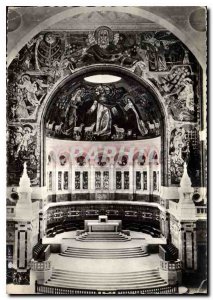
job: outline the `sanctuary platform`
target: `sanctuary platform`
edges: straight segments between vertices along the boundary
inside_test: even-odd
[[[122,221],[120,220],[108,220],[108,217],[104,215],[105,216],[99,216],[98,220],[85,220],[84,227],[85,232],[116,232],[121,231],[122,223]]]

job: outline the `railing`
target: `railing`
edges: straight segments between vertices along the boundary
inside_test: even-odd
[[[12,218],[14,218],[16,214],[16,210],[14,206],[7,206],[7,219]]]
[[[165,261],[176,261],[178,258],[178,249],[172,244],[168,244],[170,245],[159,245],[159,254],[160,258],[161,258]]]
[[[44,261],[48,260],[48,259],[50,256],[50,245],[38,244],[34,246],[33,251],[33,258],[37,261]]]
[[[202,218],[206,219],[207,217],[207,207],[205,206],[197,206],[196,209],[196,214],[199,219],[203,219]]]
[[[51,253],[50,249],[50,245],[48,245],[44,251],[44,256],[43,258],[46,262],[49,258]]]
[[[35,285],[35,292],[38,293],[43,294],[64,295],[105,295],[109,294],[120,295],[129,295],[154,294],[177,294],[178,292],[178,285],[173,286],[169,286],[150,288],[142,289],[124,290],[106,291],[90,290],[66,288],[38,284],[36,280]]]
[[[63,295],[94,295],[98,294],[98,291],[94,290],[80,290],[68,288],[57,287],[53,286],[55,287],[39,284],[38,284],[36,280],[35,285],[35,292],[38,293],[45,294],[49,294],[58,295],[56,294]]]
[[[161,260],[160,262],[160,266],[162,270],[170,271],[181,270],[182,268],[182,262],[179,260],[173,262]]]
[[[51,269],[51,262],[49,261],[44,261],[40,262],[36,261],[31,261],[31,270],[36,271],[47,271]]]
[[[150,294],[177,294],[178,292],[178,285],[173,286],[157,287],[144,289],[130,290],[117,290],[116,293],[118,295],[133,295]]]

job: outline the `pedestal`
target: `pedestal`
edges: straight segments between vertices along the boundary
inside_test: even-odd
[[[29,264],[32,258],[32,232],[31,223],[29,222],[17,222],[15,226],[15,244],[14,259],[13,264],[15,269],[19,272],[26,272],[29,268]]]
[[[180,242],[179,251],[179,256],[182,261],[183,267],[186,273],[187,272],[193,272],[197,270],[197,251],[196,230],[196,222],[189,221],[191,222],[181,222]]]
[[[161,276],[168,284],[169,285],[181,284],[182,282],[182,270],[181,272],[182,267],[181,262],[180,260],[174,261],[168,261],[160,260],[160,266],[159,271]]]
[[[48,280],[51,277],[52,273],[52,265],[50,261],[44,261],[40,262],[32,260],[30,265],[31,267],[30,276],[31,280],[36,281],[41,284],[42,284]]]

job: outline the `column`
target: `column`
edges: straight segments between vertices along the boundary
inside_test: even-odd
[[[52,178],[52,182],[53,186],[52,184],[52,190],[53,194],[56,194],[57,192],[57,169],[56,164],[54,170],[53,168]]]
[[[125,171],[121,170],[121,190],[123,193],[124,189],[124,172]]]
[[[32,258],[32,250],[35,244],[33,242],[33,238],[32,225],[30,221],[18,221],[15,226],[15,247],[13,264],[15,269],[19,272],[25,272],[29,269],[30,265],[30,262]]]
[[[148,181],[148,185],[147,183],[149,193],[152,194],[153,192],[153,167],[151,161],[149,164],[149,168],[147,176]]]
[[[129,165],[129,200],[133,200],[133,195],[134,179],[133,169],[134,170],[132,163]]]
[[[115,191],[114,184],[115,180],[114,173],[114,168],[113,164],[110,164],[109,177],[110,181],[109,179],[109,185],[110,193],[114,193]]]
[[[91,192],[94,193],[95,187],[95,170],[94,166],[91,165],[90,170],[91,168],[91,175],[90,179],[91,187]]]
[[[196,222],[181,222],[181,229],[179,237],[179,242],[180,240],[179,247],[179,256],[182,261],[183,267],[184,268],[186,272],[193,271],[197,270],[197,251],[196,230]]]
[[[90,192],[89,190],[90,194],[90,199],[93,200],[94,200],[95,194],[95,169],[92,163],[90,166]]]
[[[75,193],[75,165],[73,165],[71,169],[71,192],[74,193]]]
[[[129,167],[129,192],[133,194],[134,180],[134,176],[133,171],[134,169],[132,163]]]
[[[72,165],[70,165],[68,173],[68,191],[72,193],[72,180],[73,176],[72,171]]]
[[[46,213],[45,212],[45,216],[43,212],[40,212],[39,215],[39,239],[42,239],[45,234],[45,227],[46,229],[45,225],[46,227],[45,221],[45,217]]]

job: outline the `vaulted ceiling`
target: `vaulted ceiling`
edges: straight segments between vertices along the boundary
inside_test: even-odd
[[[137,30],[158,30],[163,29],[163,27],[149,20],[139,16],[135,16],[129,13],[122,13],[114,11],[108,11],[110,12],[102,11],[94,11],[96,12],[91,12],[87,14],[80,14],[75,16],[71,18],[67,18],[49,27],[48,29],[57,30],[93,30],[99,25],[103,25],[109,26],[113,29],[122,30]]]

